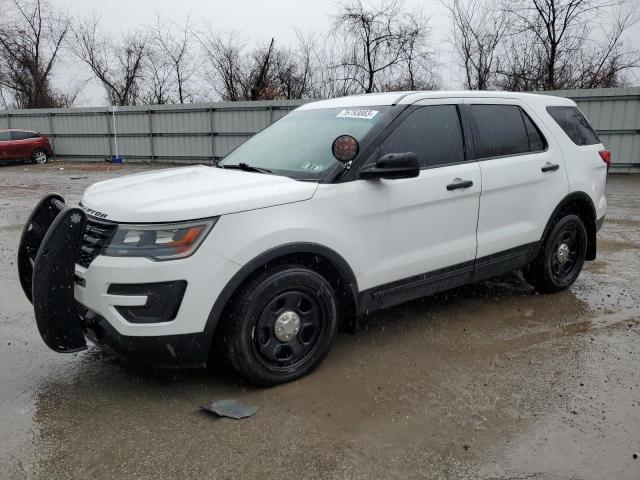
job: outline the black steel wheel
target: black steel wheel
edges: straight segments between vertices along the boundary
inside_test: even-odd
[[[302,363],[311,355],[318,344],[317,340],[321,332],[325,314],[322,303],[315,298],[314,292],[310,291],[304,286],[300,286],[294,290],[288,290],[277,295],[268,303],[259,316],[253,336],[255,352],[260,361],[264,363],[267,368],[287,369]]]
[[[524,270],[524,276],[539,292],[556,292],[569,288],[577,279],[583,267],[587,248],[587,233],[583,222],[577,215],[568,215],[563,217],[556,223],[547,237],[536,260]]]
[[[331,286],[320,274],[305,267],[293,265],[286,265],[273,268],[259,275],[242,288],[227,315],[218,335],[218,347],[222,349],[229,363],[244,377],[256,384],[268,386],[290,381],[305,375],[317,367],[329,351],[337,330],[337,311],[335,295]]]

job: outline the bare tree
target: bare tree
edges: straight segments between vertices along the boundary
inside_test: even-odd
[[[278,93],[277,86],[274,80],[276,59],[277,53],[275,49],[275,40],[273,37],[268,45],[258,48],[251,53],[252,61],[249,63],[250,69],[246,77],[246,83],[244,89],[248,93],[247,100],[272,100],[278,98]]]
[[[54,8],[47,0],[8,0],[3,6],[0,21],[0,86],[3,91],[4,103],[12,103],[19,108],[47,108],[71,105],[78,94],[78,90],[65,93],[54,88],[51,82],[55,67],[60,58],[62,48],[70,27],[70,20],[67,11]]]
[[[444,0],[444,5],[450,13],[453,26],[452,37],[454,46],[465,75],[464,84],[466,88],[474,90],[486,90],[491,86],[495,69],[496,57],[498,49],[507,29],[509,16],[505,10],[500,9],[495,0]]]
[[[94,13],[91,17],[78,21],[74,28],[74,35],[73,50],[79,59],[87,65],[105,89],[106,95],[110,104],[119,106],[134,105],[140,102],[140,95],[144,73],[145,62],[147,58],[149,39],[147,34],[140,31],[128,32],[118,37],[119,41],[114,41],[114,36],[104,34],[100,28],[100,18]]]
[[[309,35],[300,43],[298,48],[308,50],[309,66],[309,82],[306,96],[310,98],[327,98],[344,96],[362,92],[361,86],[352,79],[356,77],[357,69],[350,65],[336,66],[336,59],[345,58],[352,50],[350,46],[345,43],[343,39],[332,33],[327,34]]]
[[[440,78],[437,72],[438,65],[435,59],[435,54],[430,48],[430,41],[431,31],[429,27],[429,20],[418,10],[412,14],[406,21],[410,33],[408,41],[403,46],[399,62],[390,68],[391,78],[384,90],[410,91],[415,90],[433,90],[439,88]]]
[[[519,76],[519,83],[533,89],[550,90],[587,86],[592,87],[619,84],[622,73],[638,64],[638,54],[624,42],[624,33],[637,19],[634,2],[626,0],[518,0],[505,3],[504,9],[513,19],[510,48],[504,52],[509,68],[500,70],[508,82]],[[535,68],[523,68],[523,61],[529,64],[539,63]],[[521,52],[526,48],[533,56],[523,58]],[[607,18],[611,18],[613,10],[613,26],[607,24]],[[595,32],[594,28],[606,26],[602,32]],[[526,45],[523,41],[534,42]]]
[[[376,6],[371,6],[360,0],[350,0],[342,4],[334,18],[333,34],[342,39],[348,46],[340,58],[332,67],[340,71],[339,80],[357,84],[361,91],[368,93],[380,91],[386,73],[401,62],[409,44],[421,35],[427,26],[418,24],[412,21],[413,15],[405,9],[403,0],[387,0]]]
[[[258,45],[249,51],[237,33],[217,34],[210,30],[198,36],[205,53],[206,71],[211,72],[207,79],[219,96],[224,100],[232,101],[243,100],[263,100],[305,98],[313,95],[313,57],[314,47],[309,39],[305,39],[298,33],[298,44],[293,48],[278,48],[274,39],[263,45]]]
[[[610,22],[599,26],[601,31],[599,36],[600,40],[595,42],[592,48],[581,50],[573,88],[601,88],[622,86],[627,83],[626,74],[640,64],[640,50],[635,50],[627,43],[624,36],[629,27],[638,21],[640,13],[632,5],[618,4],[613,7],[613,14]]]
[[[155,64],[161,63],[163,67],[167,66],[171,71],[173,87],[177,102],[182,104],[192,102],[196,94],[196,87],[193,81],[199,69],[201,61],[195,47],[194,29],[189,16],[182,24],[163,20],[158,14],[156,23],[151,33],[152,39],[151,43]]]
[[[4,109],[8,108],[9,103],[8,102],[6,98],[6,96],[2,87],[2,85],[0,85],[0,108]]]
[[[225,101],[238,101],[246,98],[245,86],[246,80],[244,49],[244,43],[239,39],[239,35],[234,32],[221,35],[216,33],[210,28],[207,32],[202,32],[198,37],[204,51],[206,64],[207,80],[213,87],[217,94]]]
[[[313,37],[309,36],[305,37],[299,30],[296,29],[297,43],[294,48],[276,50],[275,60],[275,67],[280,99],[294,99],[307,98],[313,95],[313,75],[315,66],[313,62],[313,49],[314,51]]]
[[[495,68],[495,86],[505,91],[531,91],[540,90],[544,82],[545,73],[543,68],[544,62],[544,53],[542,48],[538,45],[536,37],[530,32],[525,30],[515,34],[506,35],[500,49]]]
[[[150,49],[146,55],[142,77],[140,83],[140,90],[139,99],[142,103],[152,105],[159,105],[171,103],[176,103],[175,89],[176,83],[172,64],[167,61],[166,57],[155,49]]]

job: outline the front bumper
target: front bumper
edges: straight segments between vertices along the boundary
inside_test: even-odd
[[[240,267],[234,263],[208,251],[205,242],[193,256],[184,259],[160,262],[142,258],[99,256],[87,268],[75,264],[75,298],[84,306],[106,320],[120,335],[131,337],[150,337],[195,334],[204,331],[207,319],[219,294]],[[113,289],[113,286],[125,284],[175,283],[186,282],[186,287],[177,312],[155,323],[138,323],[128,319],[122,307],[136,308],[149,304],[150,297],[141,292],[137,294],[129,294]]]
[[[83,320],[83,332],[90,341],[116,356],[124,360],[147,366],[166,369],[181,368],[198,368],[206,366],[210,351],[211,341],[211,336],[204,332],[191,334],[160,336],[128,336],[120,334],[107,320],[88,310]]]
[[[76,263],[82,244],[87,215],[80,209],[67,207],[61,197],[51,194],[39,203],[25,226],[20,244],[18,263],[21,282],[26,295],[33,303],[36,320],[42,338],[49,347],[60,352],[72,352],[86,348],[85,336],[122,357],[147,365],[165,367],[187,367],[204,365],[209,355],[212,333],[205,329],[216,298],[240,267],[236,264],[208,251],[203,244],[197,253],[186,259],[163,262],[157,262],[143,258],[97,256],[86,268]],[[159,297],[170,291],[179,291],[180,297],[170,303]],[[172,312],[158,311],[167,308]]]

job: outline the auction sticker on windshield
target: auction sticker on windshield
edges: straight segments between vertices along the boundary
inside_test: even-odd
[[[352,118],[365,119],[369,120],[374,118],[379,112],[375,110],[365,109],[348,109],[346,110],[342,110],[337,116],[337,118]]]

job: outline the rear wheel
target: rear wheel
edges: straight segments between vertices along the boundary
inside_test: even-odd
[[[541,292],[556,292],[564,290],[570,287],[578,277],[582,269],[586,255],[587,243],[587,233],[583,222],[577,215],[567,215],[559,220],[551,230],[545,241],[538,256],[523,272],[526,280]]]
[[[39,164],[43,164],[47,163],[48,159],[48,155],[47,154],[44,150],[39,149],[35,151],[34,151],[32,155],[32,159],[35,163]]]
[[[290,381],[306,375],[319,365],[329,351],[335,337],[337,328],[337,311],[335,294],[329,283],[318,273],[305,267],[294,265],[286,265],[271,269],[253,279],[242,290],[227,314],[218,337],[218,343],[230,365],[248,380],[259,385],[270,386]]]

